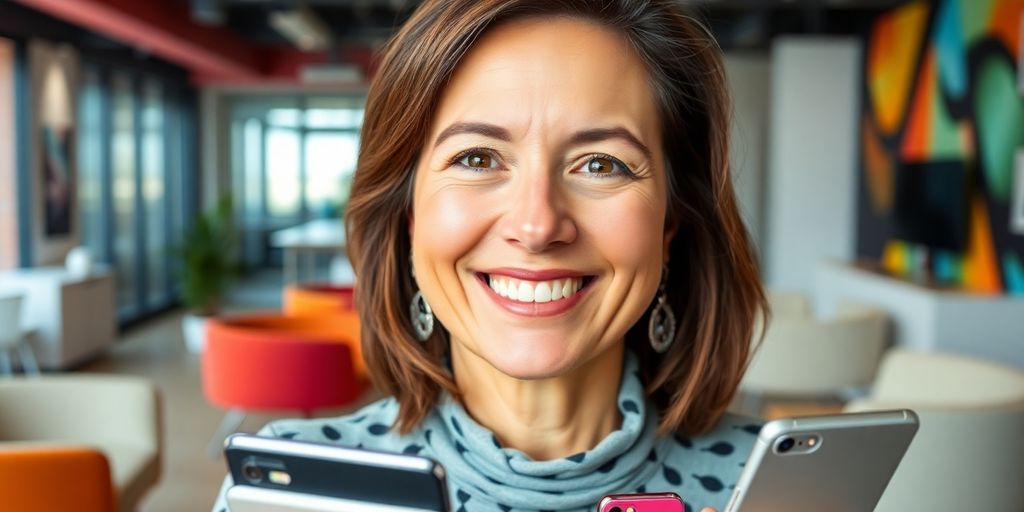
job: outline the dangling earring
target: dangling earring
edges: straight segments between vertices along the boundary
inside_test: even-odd
[[[419,341],[426,342],[430,337],[433,331],[434,325],[434,315],[421,290],[417,290],[413,297],[410,307],[410,319]],[[411,263],[411,256],[410,259],[410,268],[411,274],[415,281],[415,273]]]
[[[651,313],[648,332],[650,344],[654,351],[660,354],[666,352],[674,341],[676,330],[676,320],[674,314],[669,307],[666,289],[668,270],[667,266],[664,266],[657,298],[657,304]]]

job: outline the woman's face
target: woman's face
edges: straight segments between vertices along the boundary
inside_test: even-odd
[[[452,350],[481,359],[509,376],[526,379],[557,376],[578,367],[622,341],[627,330],[641,317],[657,290],[668,242],[665,230],[666,183],[656,106],[643,64],[619,35],[607,28],[572,18],[539,18],[511,22],[488,31],[463,59],[443,94],[418,161],[410,226],[416,281],[439,320],[451,334]]]

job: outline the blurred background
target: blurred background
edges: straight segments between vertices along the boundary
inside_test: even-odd
[[[205,510],[211,505],[226,468],[216,449],[226,433],[258,430],[269,418],[338,415],[377,398],[361,361],[342,219],[355,166],[366,91],[380,47],[420,3],[414,0],[0,0],[0,477],[0,509],[61,510],[43,474],[72,467],[97,479],[75,503],[96,503],[96,510]],[[733,179],[775,312],[732,409],[764,417],[911,406],[922,415],[922,429],[878,510],[1024,510],[1024,256],[1024,79],[1022,43],[1024,0],[693,0],[680,2],[706,23],[723,50],[732,95]]]

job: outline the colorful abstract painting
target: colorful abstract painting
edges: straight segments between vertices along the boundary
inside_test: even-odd
[[[909,276],[916,262],[927,261],[935,280],[973,292],[1024,295],[1024,236],[1011,229],[1011,205],[1015,188],[1015,153],[1024,147],[1024,99],[1018,89],[1017,64],[1021,58],[1020,39],[1024,0],[938,0],[915,2],[893,10],[877,18],[868,34],[864,65],[864,98],[859,130],[861,138],[857,241],[858,256],[879,261],[887,271]],[[956,212],[947,212],[965,226],[962,248],[930,248],[926,259],[918,257],[928,243],[900,238],[899,198],[907,193],[900,186],[908,182],[899,173],[933,162],[959,162],[964,177],[962,188],[967,196]]]

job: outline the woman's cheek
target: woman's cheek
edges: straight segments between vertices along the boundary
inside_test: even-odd
[[[592,237],[595,247],[612,265],[625,267],[653,265],[661,266],[662,244],[664,233],[664,206],[646,200],[645,196],[637,194],[624,194],[620,196],[592,202],[578,217],[584,231]]]
[[[427,194],[414,210],[415,222],[414,243],[421,247],[429,248],[430,258],[450,263],[470,252],[486,232],[497,203],[494,198],[471,187],[459,186],[448,186]]]

